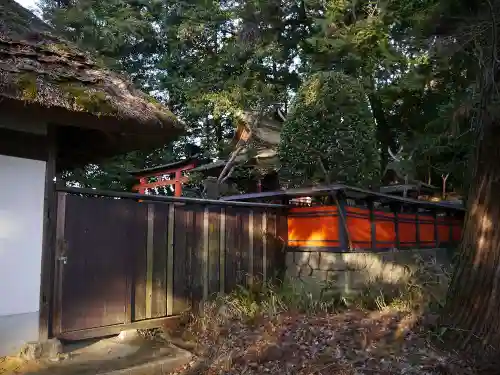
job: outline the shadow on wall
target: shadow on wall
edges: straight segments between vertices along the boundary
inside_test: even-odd
[[[308,289],[319,293],[326,283],[343,294],[359,291],[373,283],[379,283],[388,287],[400,285],[408,282],[421,262],[433,263],[446,269],[451,268],[451,262],[450,249],[424,249],[422,250],[409,250],[380,253],[338,253],[314,251],[310,252],[288,252],[287,257],[287,276],[293,279],[300,279]]]

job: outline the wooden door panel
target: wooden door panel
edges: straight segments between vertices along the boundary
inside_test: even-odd
[[[86,197],[67,195],[64,231],[65,253],[66,260],[62,267],[60,309],[60,323],[62,332],[74,331],[125,323],[127,318],[126,309],[129,298],[128,279],[135,249],[140,242],[134,227],[142,212],[145,216],[144,205],[129,200]]]

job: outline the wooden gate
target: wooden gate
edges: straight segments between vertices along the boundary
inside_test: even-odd
[[[278,205],[250,204],[143,196],[127,193],[98,193],[81,189],[68,189],[58,193],[56,240],[55,284],[52,322],[53,336],[69,339],[80,339],[116,333],[126,328],[159,326],[201,301],[217,293],[231,291],[238,284],[245,284],[254,278],[267,279],[284,266],[283,250],[286,239],[286,219]]]

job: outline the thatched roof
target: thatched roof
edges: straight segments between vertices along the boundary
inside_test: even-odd
[[[56,122],[60,124],[93,129],[112,134],[144,136],[140,139],[123,141],[128,146],[115,148],[122,151],[148,145],[160,146],[180,133],[183,129],[173,114],[160,104],[132,86],[128,80],[112,72],[88,54],[83,52],[67,41],[54,34],[53,30],[30,12],[12,0],[0,0],[0,98],[12,105],[32,106],[37,114],[47,116],[44,122]],[[117,146],[121,141],[114,138],[113,145]]]

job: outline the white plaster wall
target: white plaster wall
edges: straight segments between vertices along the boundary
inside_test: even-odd
[[[38,336],[38,320],[41,262],[45,174],[45,162],[0,155],[0,312],[0,355],[13,354],[23,342],[36,340]]]

